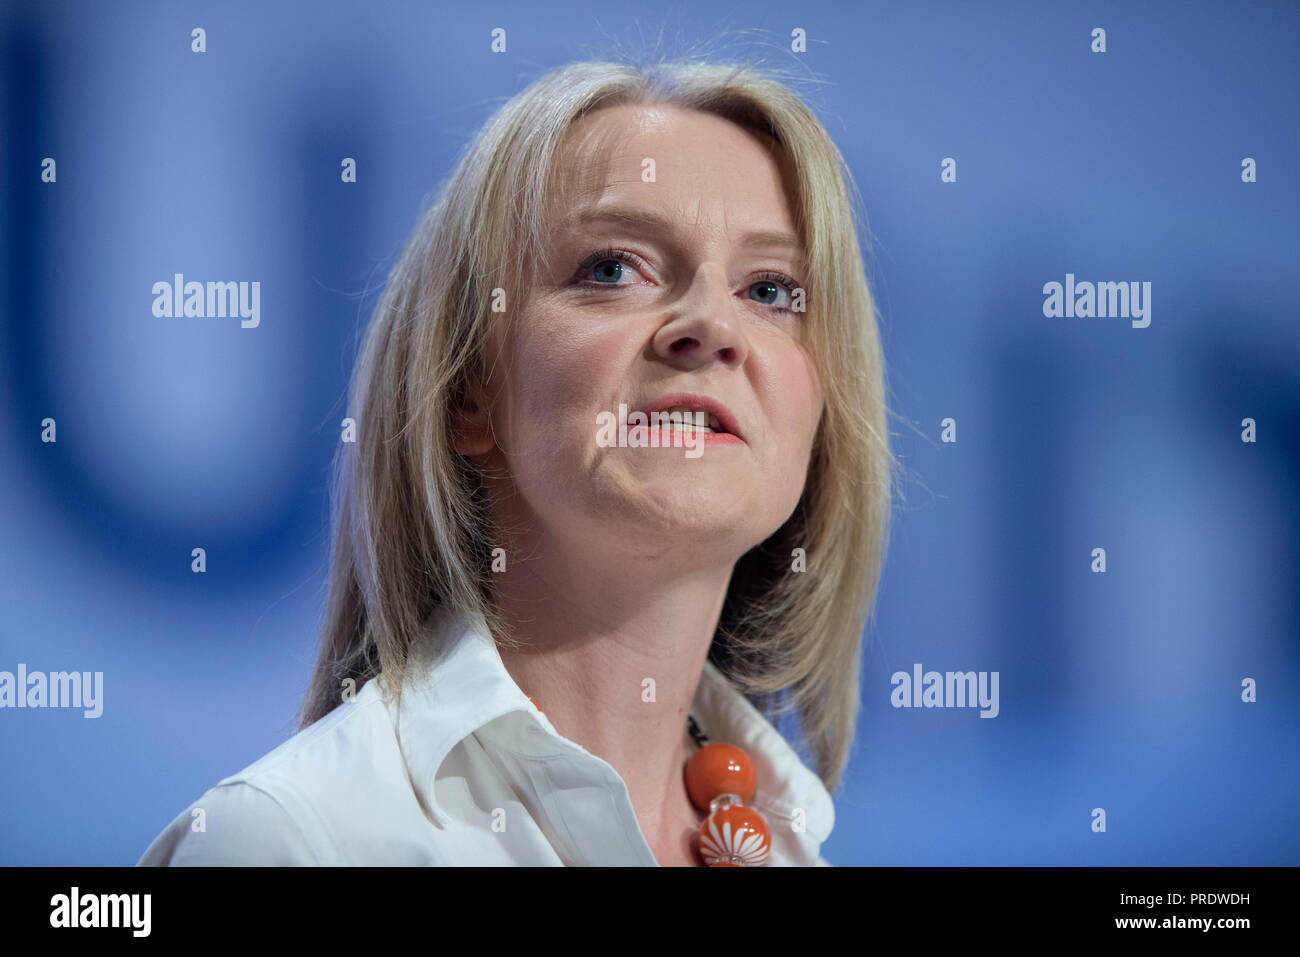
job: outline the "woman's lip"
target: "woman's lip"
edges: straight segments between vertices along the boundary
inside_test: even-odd
[[[639,425],[635,426],[629,425],[627,429],[629,435],[638,430],[644,433],[648,442],[652,436],[657,434],[659,447],[682,447],[686,445],[685,435],[693,435],[692,442],[713,445],[740,445],[747,444],[738,435],[722,432],[699,432]],[[673,442],[673,437],[679,435],[684,437],[676,443]]]
[[[640,410],[648,416],[652,413],[679,406],[703,410],[716,416],[726,432],[744,442],[745,438],[733,414],[723,403],[709,396],[687,393],[678,393],[662,397],[652,404]]]

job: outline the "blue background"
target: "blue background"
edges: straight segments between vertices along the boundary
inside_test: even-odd
[[[762,49],[821,77],[810,101],[847,158],[869,217],[862,239],[881,312],[895,447],[908,469],[864,664],[860,729],[825,854],[834,864],[1300,864],[1300,616],[1298,246],[1297,6],[1283,3],[735,3],[595,5],[584,3],[6,4],[0,14],[0,303],[0,375],[0,669],[104,671],[104,716],[57,710],[0,711],[0,864],[129,864],[189,801],[289,737],[314,656],[329,546],[326,483],[356,346],[387,272],[431,193],[477,126],[527,82],[557,65],[665,36],[671,48],[709,39],[722,53]],[[172,276],[262,282],[261,325],[153,318],[151,285]],[[925,669],[999,671],[1001,713],[890,707],[891,673]],[[1152,282],[1152,322],[1044,318],[1042,285],[1077,279]],[[340,183],[341,157],[357,158],[359,183]],[[189,571],[193,545],[207,547],[208,573]],[[787,52],[794,26],[808,31],[807,54]],[[489,32],[507,28],[508,53],[489,52]],[[58,444],[39,441],[44,417],[58,419]],[[190,52],[191,27],[207,29],[207,53]],[[939,182],[942,158],[958,160],[958,182]],[[941,419],[957,419],[958,443],[940,442]],[[1240,702],[1242,678],[1257,679],[1259,702]],[[39,181],[43,157],[57,159],[57,184]],[[1257,159],[1259,182],[1240,182],[1244,156]],[[1107,573],[1089,571],[1095,546],[1107,548]],[[1107,833],[1091,832],[1092,808],[1107,809]],[[1108,53],[1089,51],[1096,26],[1106,28]],[[1258,422],[1258,443],[1239,440],[1246,416]]]

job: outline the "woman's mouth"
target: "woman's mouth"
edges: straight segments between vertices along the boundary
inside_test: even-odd
[[[744,437],[737,425],[736,418],[722,402],[710,396],[691,393],[678,393],[662,397],[640,411],[650,428],[658,427],[663,430],[681,432],[692,431],[701,436],[715,436],[719,438],[710,440],[711,444],[745,444]],[[720,441],[724,437],[728,437],[728,441]]]
[[[739,437],[723,431],[715,431],[707,426],[702,427],[691,424],[680,424],[669,422],[662,425],[628,425],[627,430],[629,437],[636,435],[640,445],[656,445],[662,447],[680,447],[687,443],[703,443],[709,445],[741,445],[746,444]]]

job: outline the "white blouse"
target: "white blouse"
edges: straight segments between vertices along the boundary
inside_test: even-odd
[[[138,865],[309,865],[658,866],[640,827],[624,781],[609,763],[561,735],[512,680],[482,620],[439,611],[426,624],[431,640],[416,643],[401,700],[396,702],[372,679],[352,698],[245,769],[219,782],[173,820],[146,850]],[[743,747],[756,764],[758,788],[750,805],[764,815],[772,836],[769,866],[829,865],[818,850],[833,828],[834,811],[830,793],[773,726],[710,662],[706,662],[691,710],[707,739]]]

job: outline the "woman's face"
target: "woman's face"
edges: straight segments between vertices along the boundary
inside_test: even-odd
[[[820,386],[805,334],[806,315],[789,289],[804,288],[806,274],[787,191],[793,184],[786,169],[754,135],[719,117],[680,108],[619,106],[595,111],[574,125],[563,144],[549,226],[553,269],[537,275],[519,313],[494,328],[490,347],[497,355],[487,388],[496,448],[480,436],[478,447],[510,480],[489,483],[498,517],[583,547],[615,545],[626,554],[661,555],[670,549],[696,560],[735,559],[779,528],[799,501],[823,404]],[[691,448],[610,445],[611,430],[601,428],[621,410],[652,410],[663,404],[699,406],[697,399],[671,400],[681,393],[714,401],[729,414],[734,437],[707,439]]]

